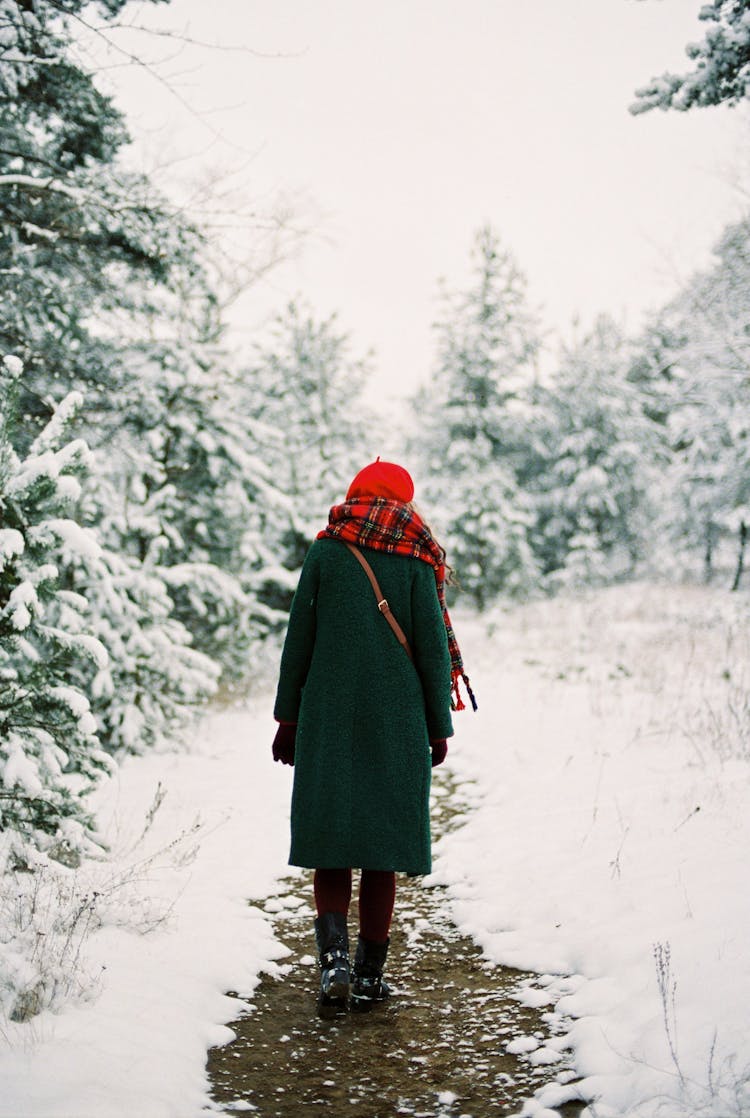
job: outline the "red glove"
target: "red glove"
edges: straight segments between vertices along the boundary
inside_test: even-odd
[[[446,739],[437,739],[430,742],[432,757],[431,762],[433,768],[443,763],[447,755],[448,748]]]
[[[295,743],[297,727],[297,723],[280,723],[277,730],[273,743],[272,749],[274,761],[281,761],[283,764],[294,765],[295,752]]]

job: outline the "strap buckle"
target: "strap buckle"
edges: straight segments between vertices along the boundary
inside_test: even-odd
[[[378,608],[381,613],[388,611],[389,607],[387,599],[383,598],[382,600],[378,602]]]

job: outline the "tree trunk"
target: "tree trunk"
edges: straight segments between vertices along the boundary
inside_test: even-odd
[[[704,560],[704,581],[706,584],[710,583],[712,576],[712,566],[714,538],[713,525],[709,522],[706,526]]]
[[[744,558],[748,532],[747,522],[741,520],[739,531],[739,547],[736,570],[734,580],[731,589],[733,591],[738,591],[744,568]]]

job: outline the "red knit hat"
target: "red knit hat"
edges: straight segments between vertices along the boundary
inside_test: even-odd
[[[414,486],[412,478],[404,468],[394,463],[382,462],[379,456],[376,461],[364,467],[354,478],[346,494],[347,501],[365,497],[381,497],[406,503],[412,500],[414,493]]]

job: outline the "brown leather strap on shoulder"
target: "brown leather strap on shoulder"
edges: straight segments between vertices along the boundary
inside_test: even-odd
[[[389,605],[382,592],[374,572],[372,568],[360,549],[347,541],[342,541],[355,556],[363,568],[370,582],[376,597],[378,608],[383,615],[412,662],[413,656],[407,637],[391,611]]]

